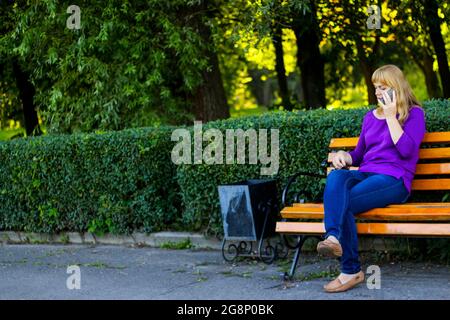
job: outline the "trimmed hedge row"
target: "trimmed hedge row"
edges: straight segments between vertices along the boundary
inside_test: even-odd
[[[20,230],[32,232],[89,231],[99,233],[108,232],[123,234],[138,230],[149,232],[163,229],[179,217],[181,203],[179,199],[175,168],[170,159],[171,144],[170,135],[172,128],[163,127],[93,134],[59,135],[16,140],[0,144],[0,230]]]
[[[217,185],[255,178],[277,178],[279,193],[290,176],[300,170],[320,173],[320,164],[327,154],[329,141],[333,137],[347,137],[359,135],[363,116],[371,107],[364,107],[359,109],[329,111],[321,109],[311,111],[283,112],[212,122],[203,125],[203,131],[213,127],[224,133],[226,129],[279,129],[279,170],[275,176],[260,176],[261,165],[240,164],[224,165],[174,165],[171,160],[171,152],[176,143],[171,140],[172,127],[133,129],[109,133],[47,136],[0,143],[0,230],[20,230],[33,232],[84,231],[124,234],[135,230],[149,232],[171,228],[194,231],[205,230],[214,234],[222,234]],[[424,104],[428,131],[450,131],[450,100],[432,100]],[[319,181],[310,178],[300,180],[294,191],[304,190],[306,199],[317,199],[321,197],[325,180]],[[421,193],[413,196],[423,199],[429,196],[439,196],[439,202],[443,196],[436,193],[429,195]],[[193,138],[193,127],[188,127],[191,133]],[[203,141],[205,148],[209,141]]]

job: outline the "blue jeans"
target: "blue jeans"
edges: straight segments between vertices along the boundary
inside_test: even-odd
[[[376,208],[384,207],[390,204],[406,202],[409,196],[409,192],[404,185],[402,178],[396,179],[395,177],[383,174],[340,169],[332,171],[327,177],[324,195],[324,221],[326,233],[325,237],[332,235],[336,237],[340,242],[343,251],[343,255],[340,259],[342,273],[353,274],[358,273],[361,269],[358,252],[358,242],[357,233],[354,215]]]

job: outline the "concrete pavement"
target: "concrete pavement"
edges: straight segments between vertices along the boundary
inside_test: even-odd
[[[290,264],[287,260],[269,265],[253,260],[245,260],[231,265],[223,261],[220,251],[212,250],[172,250],[146,247],[67,245],[1,245],[0,250],[0,299],[149,299],[164,300],[199,299],[228,300],[232,299],[267,300],[287,299],[291,300],[318,299],[450,299],[450,266],[427,263],[418,263],[408,262],[380,264],[380,289],[370,289],[364,284],[346,293],[334,294],[325,294],[321,287],[334,277],[338,269],[337,260],[325,260],[312,253],[302,257],[297,279],[291,283],[282,281],[280,275]],[[363,261],[364,271],[374,261]],[[371,276],[373,271],[369,270],[366,279]],[[78,266],[69,270],[67,266]],[[81,289],[75,289],[79,283]]]

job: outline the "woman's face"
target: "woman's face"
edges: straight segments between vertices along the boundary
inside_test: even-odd
[[[381,93],[389,88],[385,85],[381,83],[374,83],[375,91],[375,92],[377,99],[381,99],[383,97]]]

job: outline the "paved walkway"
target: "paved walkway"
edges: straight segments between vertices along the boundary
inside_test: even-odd
[[[336,260],[323,260],[312,254],[302,258],[302,265],[296,281],[287,283],[281,280],[280,273],[288,267],[288,261],[280,262],[269,266],[256,261],[248,260],[233,264],[224,263],[219,251],[171,250],[152,248],[134,248],[119,246],[34,245],[2,245],[0,249],[0,299],[169,299],[254,299],[259,300],[296,299],[450,299],[450,267],[435,264],[406,262],[380,265],[381,275],[381,289],[368,289],[366,283],[346,293],[336,294],[327,294],[322,291],[322,286],[332,279],[338,265]],[[67,273],[69,265],[79,265],[81,289],[68,290],[67,283],[70,277],[69,286],[77,287],[77,270]],[[364,271],[371,261],[364,261]]]

